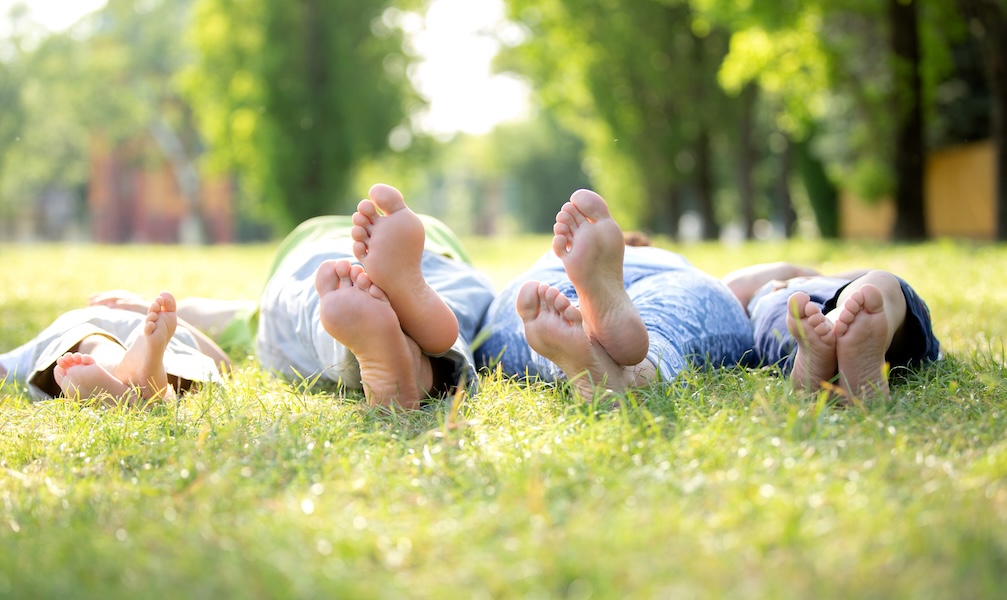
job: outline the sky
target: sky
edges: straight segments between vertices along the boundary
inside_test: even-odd
[[[506,34],[514,32],[503,26],[504,10],[502,0],[432,0],[426,19],[418,17],[405,20],[404,27],[411,36],[414,49],[422,59],[412,75],[418,91],[430,101],[429,109],[417,118],[422,130],[437,135],[449,135],[456,132],[479,134],[489,132],[496,124],[523,117],[528,111],[528,89],[526,84],[512,76],[491,74],[490,62],[498,47],[490,32],[497,30]],[[31,19],[54,31],[66,29],[84,15],[103,6],[107,0],[26,0]],[[15,0],[0,0],[0,15],[4,16]]]

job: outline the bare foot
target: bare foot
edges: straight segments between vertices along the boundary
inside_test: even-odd
[[[53,370],[54,379],[66,398],[82,400],[93,398],[102,394],[129,401],[133,395],[131,389],[101,366],[89,355],[77,352],[73,354],[69,352],[57,359],[56,365]]]
[[[136,338],[130,347],[126,349],[122,361],[112,372],[113,376],[128,385],[136,387],[142,399],[163,398],[171,394],[163,362],[165,350],[177,327],[176,300],[169,292],[162,292],[149,306],[142,335]]]
[[[888,380],[883,372],[888,342],[888,320],[885,314],[884,298],[880,290],[872,284],[864,284],[859,290],[855,291],[839,310],[835,324],[836,350],[841,385],[851,397],[879,396],[886,398],[890,397]]]
[[[561,259],[579,297],[579,307],[583,317],[583,328],[589,338],[598,342],[615,362],[621,365],[636,365],[645,359],[649,346],[649,337],[643,321],[625,290],[623,275],[623,264],[625,245],[621,229],[611,216],[606,203],[598,194],[588,190],[577,190],[557,215],[554,230],[553,250]]]
[[[336,261],[330,260],[321,264],[316,272],[315,287],[320,297],[320,320],[326,332],[352,352],[359,363],[364,392],[369,404],[387,406],[394,401],[406,409],[416,409],[432,385],[432,373],[429,358],[423,355],[419,346],[404,333],[386,294],[373,282],[360,266],[345,260]]]
[[[354,253],[371,280],[383,290],[398,317],[402,330],[426,352],[435,355],[445,353],[457,340],[459,328],[456,316],[424,279],[421,267],[425,236],[423,223],[406,205],[400,192],[395,188],[377,183],[369,191],[370,200],[362,200],[352,218],[353,226]]]
[[[546,284],[530,281],[523,285],[518,294],[516,308],[524,323],[526,338],[533,349],[559,366],[582,399],[589,400],[595,396],[595,386],[621,392],[630,386],[645,383],[637,378],[633,368],[617,364],[599,343],[590,339],[585,331],[582,313],[570,300],[557,289]]]
[[[836,340],[832,325],[821,311],[819,306],[811,302],[807,293],[797,292],[789,297],[786,323],[788,330],[795,340],[798,346],[791,375],[791,381],[796,388],[811,391],[816,391],[821,388],[823,383],[831,380],[837,371]]]

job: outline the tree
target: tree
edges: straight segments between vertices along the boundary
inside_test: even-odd
[[[173,78],[186,59],[176,43],[188,23],[188,0],[173,3],[157,2],[137,4],[131,0],[111,0],[98,12],[88,16],[66,33],[33,32],[40,41],[31,51],[23,49],[14,35],[9,59],[0,69],[19,74],[16,87],[0,124],[4,129],[14,120],[19,133],[14,146],[0,149],[1,163],[9,166],[18,176],[2,178],[3,195],[30,201],[51,188],[83,190],[89,174],[88,158],[97,139],[112,149],[120,146],[143,147],[136,140],[153,139],[158,150],[138,155],[138,159],[166,160],[172,167],[184,196],[191,230],[199,234],[199,179],[194,165],[200,149],[190,109],[178,96]]]
[[[537,119],[522,123],[498,126],[489,136],[492,149],[491,159],[512,179],[513,213],[520,221],[524,230],[544,233],[552,231],[556,214],[574,190],[588,186],[589,182],[582,168],[580,157],[583,151],[583,142],[558,124],[552,115],[542,114]]]
[[[998,176],[996,192],[997,219],[996,238],[1001,241],[1007,241],[1007,0],[958,0],[958,4],[965,15],[971,20],[970,27],[978,42],[987,72],[987,80],[992,98],[990,115],[991,131],[996,150],[994,171]]]
[[[895,183],[895,194],[896,219],[892,235],[897,240],[921,240],[927,237],[924,209],[924,129],[922,113],[922,89],[920,67],[919,21],[917,11],[917,2],[898,0],[887,0],[894,77],[893,112],[897,121],[893,165],[896,174]]]
[[[361,160],[385,149],[390,131],[403,123],[409,103],[419,104],[405,74],[410,60],[403,50],[401,30],[387,0],[198,0],[190,39],[197,56],[195,66],[184,75],[184,84],[211,147],[211,164],[220,169],[236,168],[249,192],[262,198],[285,229],[311,216],[352,208],[344,197],[354,168]]]
[[[924,125],[922,117],[936,81],[948,66],[948,40],[959,34],[955,15],[950,13],[947,0],[936,0],[921,7],[917,0],[890,0],[885,4],[852,0],[790,2],[722,0],[690,0],[700,17],[723,25],[733,31],[730,52],[721,71],[721,80],[729,90],[739,91],[748,81],[757,80],[768,97],[776,97],[783,107],[778,119],[779,128],[798,142],[813,142],[808,149],[825,161],[830,178],[869,200],[893,193],[897,200],[897,225],[893,235],[901,239],[918,239],[925,236],[922,194],[923,180]],[[819,138],[808,138],[813,130]]]
[[[674,233],[684,200],[692,198],[703,218],[704,238],[716,238],[718,230],[713,203],[716,177],[712,142],[728,128],[722,116],[728,102],[715,80],[716,68],[726,50],[726,38],[718,31],[693,31],[690,8],[684,0],[637,0],[615,3],[598,0],[507,0],[510,16],[529,33],[523,43],[504,55],[502,66],[529,76],[547,109],[558,111],[566,127],[586,140],[590,176],[604,188],[606,179],[616,191],[609,196],[619,217]]]

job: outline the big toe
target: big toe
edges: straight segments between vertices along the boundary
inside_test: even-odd
[[[788,314],[796,319],[799,319],[805,316],[806,308],[810,302],[810,298],[808,294],[804,292],[795,292],[788,298]]]
[[[175,298],[169,291],[163,291],[158,298],[162,312],[176,312],[177,308],[177,303]]]
[[[610,215],[606,201],[598,194],[590,190],[584,189],[575,191],[570,200],[584,216],[593,221],[610,217]]]
[[[883,311],[884,305],[884,299],[881,291],[875,286],[871,284],[866,284],[861,287],[860,291],[863,296],[863,300],[862,305],[867,312],[874,314]]]
[[[406,207],[403,196],[400,191],[393,187],[385,184],[375,184],[370,189],[368,195],[372,202],[383,212],[387,214],[400,210]]]
[[[315,282],[316,291],[321,295],[328,293],[337,289],[342,285],[349,283],[350,264],[346,261],[327,260],[320,264],[316,271]]]
[[[528,321],[538,317],[540,306],[540,283],[535,281],[527,281],[521,288],[518,293],[516,303],[516,308],[519,315],[523,321]]]

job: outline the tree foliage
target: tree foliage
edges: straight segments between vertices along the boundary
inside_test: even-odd
[[[220,169],[236,169],[250,194],[262,197],[287,228],[306,218],[351,208],[345,197],[354,167],[362,160],[386,148],[390,131],[403,124],[408,111],[418,103],[406,75],[410,59],[403,51],[401,31],[387,0],[197,0],[190,41],[196,53],[196,65],[184,74],[183,83],[211,147],[211,164]]]
[[[625,3],[602,0],[508,0],[510,15],[527,29],[527,39],[508,54],[502,65],[530,76],[545,106],[559,112],[565,125],[586,140],[589,171],[602,189],[613,188],[609,195],[618,214],[631,216],[630,222],[646,222],[652,228],[662,214],[671,223],[664,228],[673,232],[682,206],[675,200],[684,197],[694,198],[704,218],[707,237],[716,236],[713,202],[711,138],[724,129],[723,115],[733,109],[715,80],[716,68],[726,49],[726,38],[718,31],[694,31],[690,7],[683,1],[633,0]]]
[[[16,76],[9,85],[0,84],[0,94],[10,97],[10,108],[0,119],[0,127],[15,131],[15,145],[0,149],[0,171],[5,171],[0,188],[4,197],[23,204],[49,189],[83,189],[89,177],[88,159],[96,142],[110,148],[137,141],[150,138],[155,130],[177,150],[174,157],[162,148],[149,157],[140,152],[136,160],[168,160],[179,175],[199,150],[189,107],[179,98],[172,78],[186,60],[177,42],[188,23],[188,1],[135,3],[130,0],[109,0],[106,6],[64,33],[44,34],[16,25],[8,43],[7,61],[0,63],[0,69]],[[189,194],[193,215],[198,197]]]
[[[756,81],[781,104],[778,125],[797,139],[810,141],[812,152],[825,162],[832,181],[868,200],[892,194],[899,198],[898,236],[912,239],[924,236],[922,196],[923,114],[933,108],[934,90],[953,65],[949,47],[964,35],[963,22],[951,0],[870,2],[863,0],[808,0],[780,2],[768,0],[691,0],[700,18],[732,29],[731,49],[719,74],[725,87],[736,90],[749,81]],[[812,130],[820,137],[809,140]]]

